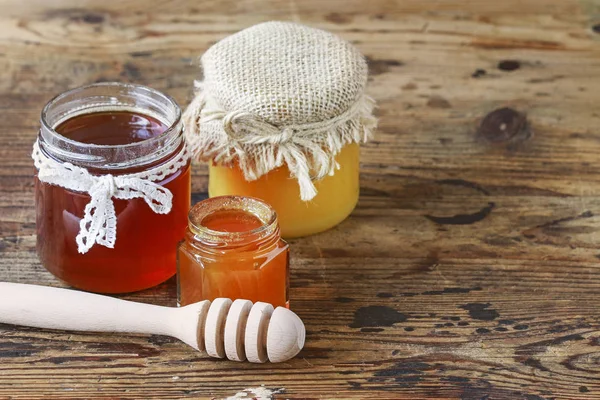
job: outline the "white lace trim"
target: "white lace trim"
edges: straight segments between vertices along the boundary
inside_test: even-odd
[[[42,182],[62,187],[70,190],[87,193],[91,198],[84,211],[84,216],[80,222],[80,230],[76,238],[79,253],[85,254],[95,243],[113,249],[116,239],[116,231],[117,219],[112,198],[123,199],[142,198],[156,214],[168,214],[172,207],[172,194],[169,190],[154,182],[164,179],[186,165],[190,157],[187,145],[174,157],[162,165],[139,173],[115,176],[111,174],[99,175],[91,175],[87,169],[68,163],[58,162],[46,156],[40,149],[38,141],[34,143],[32,156],[35,166],[38,170],[38,179]]]

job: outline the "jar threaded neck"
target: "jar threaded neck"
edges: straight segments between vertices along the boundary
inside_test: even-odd
[[[113,82],[103,82],[72,89],[57,96],[48,102],[42,111],[39,138],[40,148],[44,153],[60,162],[66,162],[86,168],[100,168],[104,170],[116,170],[147,166],[158,162],[174,154],[184,144],[183,127],[181,120],[181,111],[175,100],[164,94],[146,86]],[[80,142],[66,137],[57,132],[56,128],[63,122],[81,115],[114,111],[128,111],[153,117],[162,122],[167,128],[160,135],[141,141],[127,144],[111,145],[103,145]]]
[[[190,209],[188,220],[189,222],[189,230],[193,235],[193,240],[216,247],[232,247],[241,246],[267,239],[274,236],[280,237],[277,215],[273,208],[263,201],[256,198],[240,196],[221,196],[207,199],[198,203]],[[222,211],[240,211],[248,214],[254,217],[260,221],[260,225],[249,230],[233,231],[224,231],[212,229],[202,222],[208,217]]]

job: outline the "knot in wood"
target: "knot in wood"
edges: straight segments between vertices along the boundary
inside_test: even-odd
[[[527,120],[525,115],[513,109],[504,107],[504,108],[496,109],[485,116],[481,122],[477,134],[492,142],[501,142],[510,140],[518,134],[526,133],[527,129]]]
[[[520,68],[520,62],[515,60],[503,60],[498,63],[498,69],[499,69],[503,71],[514,71]]]

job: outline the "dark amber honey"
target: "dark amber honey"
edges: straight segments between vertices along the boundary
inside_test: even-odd
[[[117,239],[113,249],[96,244],[85,254],[79,254],[75,239],[80,229],[79,224],[91,196],[41,182],[35,177],[35,192],[37,208],[37,248],[42,264],[53,274],[71,285],[84,290],[106,293],[120,293],[144,289],[162,282],[174,275],[176,271],[176,244],[183,238],[187,223],[187,215],[190,205],[190,169],[189,164],[157,183],[168,189],[173,195],[172,209],[169,214],[155,214],[142,198],[127,200],[113,199],[117,220]],[[150,116],[128,111],[99,112],[75,116],[53,128],[61,135],[81,143],[104,145],[125,145],[142,141],[161,135],[168,128],[162,122]],[[127,169],[112,170],[94,169],[91,173],[120,175],[137,172],[157,166],[170,158],[149,165]]]
[[[150,116],[132,112],[124,111],[116,111],[112,112],[100,112],[85,114],[66,120],[55,128],[58,133],[70,139],[83,143],[101,145],[124,145],[138,142],[158,136],[166,130],[167,126],[157,119]]]

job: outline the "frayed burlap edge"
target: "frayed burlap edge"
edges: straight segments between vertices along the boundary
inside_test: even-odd
[[[238,165],[247,181],[252,181],[285,164],[298,182],[302,201],[309,201],[318,193],[313,182],[333,174],[339,166],[334,157],[349,143],[365,143],[370,139],[377,125],[377,121],[372,112],[375,105],[374,100],[366,95],[362,96],[343,114],[323,122],[289,126],[274,126],[253,115],[239,111],[225,111],[203,89],[202,82],[196,82],[196,96],[183,114],[187,142],[191,148],[193,157],[201,161],[209,161],[228,166]]]

